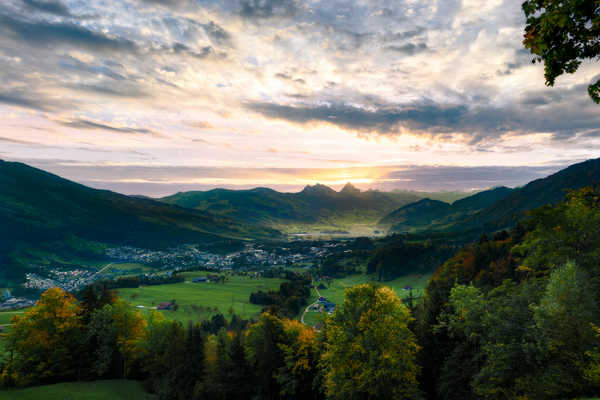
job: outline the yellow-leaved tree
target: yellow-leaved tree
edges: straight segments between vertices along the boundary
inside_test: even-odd
[[[22,316],[14,316],[11,320],[12,326],[7,336],[8,350],[10,354],[10,359],[3,372],[3,381],[9,384],[26,385],[34,382],[38,383],[76,377],[81,366],[77,355],[82,343],[82,332],[83,326],[80,314],[81,309],[73,296],[59,288],[51,288],[44,292],[35,306],[28,311]]]
[[[408,325],[412,318],[409,310],[400,300],[392,289],[375,284],[364,284],[346,290],[344,302],[325,323],[325,350],[322,356],[321,365],[324,371],[326,393],[329,398],[349,400],[360,399],[410,399],[418,395],[417,381],[418,367],[415,360],[419,347]]]

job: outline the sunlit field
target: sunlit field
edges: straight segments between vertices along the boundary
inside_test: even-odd
[[[183,274],[187,279],[182,283],[120,289],[117,291],[120,297],[128,302],[133,306],[145,306],[139,309],[146,314],[160,303],[175,300],[178,305],[178,311],[161,311],[167,318],[182,321],[182,322],[203,320],[217,313],[221,313],[227,316],[231,310],[244,319],[257,317],[264,306],[249,304],[249,297],[251,293],[260,290],[278,290],[279,286],[283,279],[273,278],[260,278],[256,279],[244,276],[231,276],[223,284],[210,282],[193,283],[192,278],[206,276],[206,272],[188,272]]]

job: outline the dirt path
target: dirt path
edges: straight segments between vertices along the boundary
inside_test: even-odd
[[[102,273],[103,271],[115,263],[110,263],[106,265],[102,268],[102,269],[96,272],[97,275]]]
[[[317,299],[312,303],[306,307],[301,317],[301,323],[304,324],[305,324],[304,319],[305,315],[311,307],[318,303],[318,299],[322,296],[321,295],[317,287],[313,285],[313,289],[316,291],[317,295]]]

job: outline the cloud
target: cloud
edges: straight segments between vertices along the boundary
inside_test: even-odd
[[[99,84],[88,84],[84,83],[78,84],[66,84],[65,87],[73,90],[103,95],[104,96],[119,98],[150,98],[152,95],[134,82],[109,82],[105,81]]]
[[[41,11],[47,13],[56,15],[64,17],[70,17],[72,16],[67,6],[60,1],[56,0],[22,0],[25,5],[31,9]]]
[[[407,166],[391,172],[381,177],[377,186],[383,190],[391,190],[399,188],[411,190],[431,191],[432,190],[463,191],[480,190],[498,186],[518,187],[526,184],[533,180],[545,177],[554,173],[579,160],[570,160],[543,166],[476,166],[472,167],[450,166]]]
[[[344,102],[317,93],[311,98],[303,98],[295,104],[285,104],[261,102],[246,102],[245,107],[249,110],[271,119],[284,120],[296,124],[324,123],[334,125],[353,132],[387,135],[410,133],[421,135],[437,136],[442,139],[458,134],[468,138],[471,145],[476,145],[484,140],[496,139],[507,133],[515,135],[538,133],[552,133],[554,140],[570,139],[583,132],[600,126],[600,116],[595,105],[589,101],[585,95],[585,85],[576,85],[568,89],[524,92],[520,100],[513,104],[499,105],[493,104],[490,99],[483,97],[471,98],[460,93],[453,94],[455,98],[452,103],[439,103],[426,98],[405,103],[391,103],[377,97],[349,91],[343,92]]]
[[[420,43],[416,44],[412,43],[408,43],[403,45],[390,45],[385,47],[385,49],[404,54],[411,55],[417,54],[428,50],[428,46],[424,43]]]
[[[254,102],[256,103],[246,103],[246,108],[270,118],[287,120],[293,122],[303,124],[314,122],[325,122],[348,129],[355,129],[360,131],[375,132],[384,134],[397,132],[401,126],[447,132],[450,126],[457,125],[460,120],[468,111],[467,107],[463,105],[454,105],[445,107],[432,103],[426,103],[410,105],[382,105],[378,107],[372,107],[364,108],[346,104],[304,105],[293,106],[268,103]]]
[[[76,109],[76,106],[62,99],[52,99],[33,91],[27,91],[23,89],[12,89],[14,90],[0,91],[0,103],[38,111],[54,111],[68,107],[72,109]]]
[[[298,9],[298,0],[240,0],[240,15],[246,18],[267,18],[285,16],[293,16]]]
[[[224,29],[219,25],[213,21],[211,21],[205,24],[201,24],[205,32],[214,43],[227,46],[231,46],[231,35]]]
[[[70,121],[55,121],[62,125],[70,128],[79,129],[99,129],[114,132],[132,134],[130,133],[145,134],[155,134],[155,132],[151,130],[143,128],[139,128],[123,127],[118,126],[110,125],[106,123],[93,121],[84,119],[78,119]]]
[[[188,125],[188,126],[200,129],[213,129],[214,127],[212,124],[206,121],[189,121],[185,124]]]
[[[0,15],[0,30],[16,39],[24,41],[33,46],[38,47],[45,47],[51,45],[67,44],[73,46],[81,47],[92,50],[101,51],[109,50],[116,51],[134,52],[138,49],[136,44],[130,40],[118,37],[109,36],[103,33],[90,30],[80,25],[72,23],[66,22],[30,21],[15,18],[5,15]]]
[[[121,81],[127,78],[115,71],[111,68],[106,65],[96,65],[83,62],[77,59],[70,56],[65,56],[60,62],[60,67],[66,70],[78,71],[96,75],[101,74],[112,79]]]
[[[37,145],[38,144],[34,142],[21,140],[3,137],[0,137],[0,142],[2,142],[14,144],[24,144],[29,145],[33,144]]]

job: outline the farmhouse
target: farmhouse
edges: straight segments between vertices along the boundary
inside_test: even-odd
[[[175,302],[162,302],[158,304],[157,309],[158,310],[173,310],[175,305]]]

